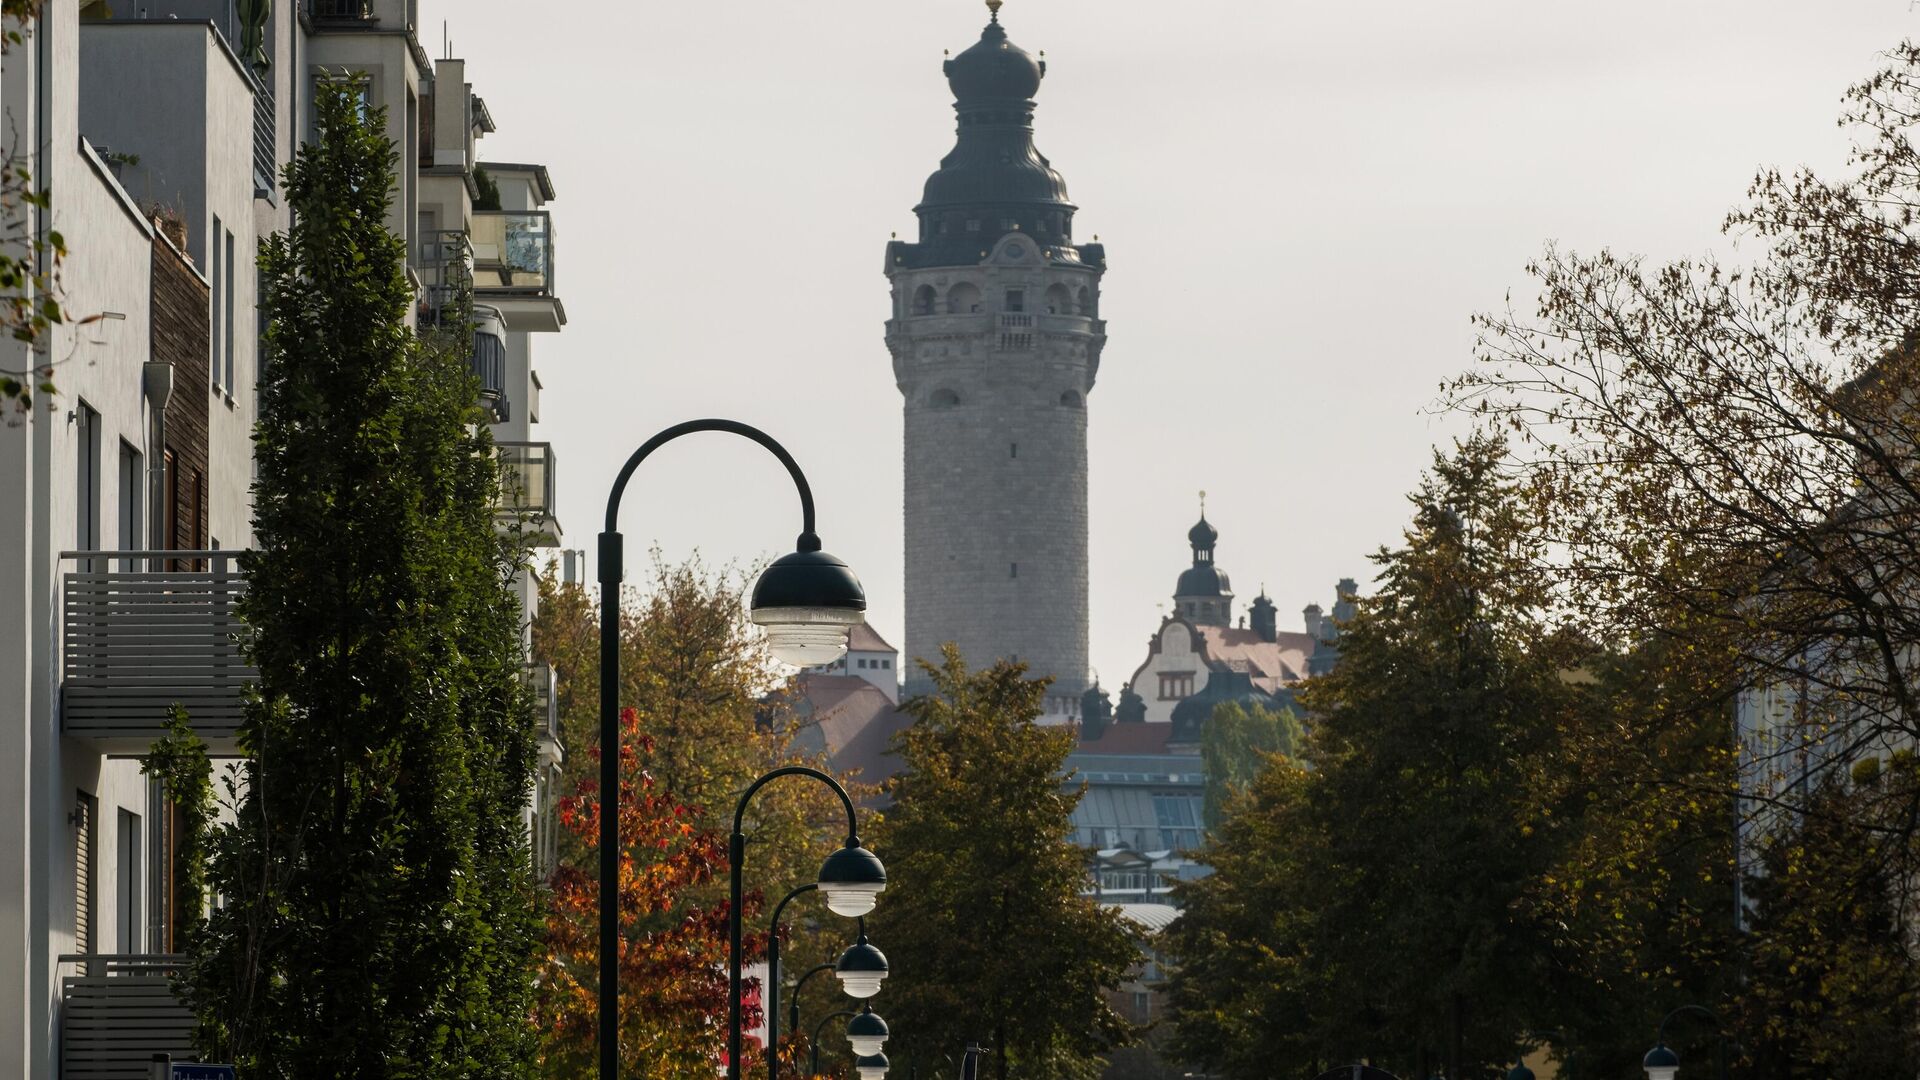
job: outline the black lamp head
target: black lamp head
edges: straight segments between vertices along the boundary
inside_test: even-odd
[[[766,628],[770,649],[781,661],[802,667],[831,663],[845,653],[847,630],[864,622],[866,599],[858,579],[843,561],[817,548],[817,538],[803,537],[800,549],[769,564],[755,585],[750,602],[751,621]]]
[[[887,881],[886,869],[877,856],[864,847],[853,844],[838,849],[825,860],[819,873],[818,888],[825,896],[829,909],[845,918],[863,916],[874,908],[879,893],[885,889]]]

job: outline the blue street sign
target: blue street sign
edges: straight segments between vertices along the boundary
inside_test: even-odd
[[[173,1063],[171,1080],[237,1080],[236,1067],[231,1064]]]

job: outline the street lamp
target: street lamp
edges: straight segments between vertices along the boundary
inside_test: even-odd
[[[868,1057],[880,1054],[889,1035],[889,1029],[884,1019],[872,1011],[870,1001],[864,1007],[862,1012],[853,1017],[846,1030],[850,1046],[857,1056]]]
[[[889,972],[888,963],[883,953],[868,942],[862,919],[856,943],[843,952],[835,963],[835,974],[841,980],[843,991],[850,996],[864,999],[876,995]]]
[[[865,598],[858,580],[844,563],[821,550],[810,486],[792,456],[776,441],[756,428],[730,420],[701,419],[665,428],[637,449],[623,465],[610,490],[604,527],[598,545],[601,622],[600,707],[600,811],[598,1044],[600,1080],[618,1080],[618,1038],[619,848],[617,804],[619,788],[620,587],[623,579],[623,536],[618,530],[618,510],[626,487],[639,464],[663,445],[685,435],[711,431],[740,435],[765,447],[787,468],[800,498],[803,526],[794,552],[771,563],[753,590],[751,619],[766,629],[771,651],[783,661],[805,664],[827,663],[844,653],[846,631],[864,618]],[[730,1047],[737,1077],[738,933],[736,920],[735,947],[734,1013]],[[733,911],[738,919],[737,887]]]
[[[884,1054],[876,1052],[875,1054],[858,1056],[855,1062],[855,1068],[860,1080],[883,1080],[891,1063]]]
[[[874,897],[886,887],[886,872],[880,860],[863,847],[858,836],[855,810],[848,792],[828,774],[806,766],[786,766],[769,771],[751,783],[737,802],[729,848],[731,896],[729,912],[730,947],[729,970],[728,1080],[740,1080],[742,956],[742,881],[746,839],[743,829],[745,811],[753,796],[767,783],[786,776],[805,776],[827,785],[840,799],[846,814],[847,832],[844,846],[827,859],[818,875],[817,888],[828,897],[830,910],[839,896],[841,907],[857,907],[863,912],[872,909]],[[862,921],[859,941],[842,956],[836,968],[849,995],[866,998],[879,990],[879,979],[885,976],[885,960],[878,950],[867,944]],[[862,949],[879,958],[880,973],[872,979],[872,991],[858,993],[846,974],[848,958]]]
[[[1720,1080],[1727,1079],[1727,1046],[1729,1038],[1717,1015],[1707,1008],[1697,1005],[1685,1005],[1674,1010],[1663,1018],[1657,1031],[1655,1045],[1643,1058],[1643,1068],[1649,1080],[1676,1080],[1680,1063],[1679,1055],[1666,1044],[1665,1035],[1668,1023],[1684,1014],[1698,1015],[1712,1022],[1718,1035],[1717,1052],[1717,1069]]]

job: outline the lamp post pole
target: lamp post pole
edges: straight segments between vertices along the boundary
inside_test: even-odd
[[[800,498],[803,526],[794,554],[776,561],[761,580],[761,586],[785,564],[788,574],[778,607],[791,607],[796,575],[808,586],[820,584],[819,575],[838,572],[845,580],[826,583],[839,588],[840,595],[829,603],[848,610],[864,609],[864,598],[846,566],[821,552],[815,529],[815,509],[809,484],[794,458],[773,438],[748,425],[724,419],[700,419],[674,425],[653,436],[630,456],[616,476],[609,494],[604,527],[598,541],[598,574],[601,623],[600,702],[599,942],[598,1035],[600,1080],[618,1080],[619,843],[618,814],[620,799],[620,739],[619,722],[621,587],[623,576],[623,538],[618,529],[618,513],[625,488],[641,462],[666,443],[697,432],[724,432],[748,438],[771,452],[789,472]]]
[[[871,855],[865,853],[858,835],[854,805],[847,791],[827,773],[805,766],[785,766],[770,771],[755,780],[742,794],[737,804],[729,847],[730,875],[729,930],[730,934],[729,975],[728,1080],[740,1080],[742,1073],[740,1061],[742,1036],[741,1019],[743,910],[743,870],[746,838],[743,831],[745,811],[752,797],[767,783],[785,776],[804,776],[823,782],[838,796],[846,813],[847,833],[844,848],[834,856],[839,858],[843,852],[859,852],[872,859]],[[830,884],[829,903],[833,904]],[[882,869],[879,880],[885,881]]]
[[[819,1047],[820,1029],[827,1022],[837,1018],[850,1018],[856,1015],[852,1010],[842,1010],[829,1014],[817,1021],[810,1035],[811,1055],[810,1072],[817,1076],[819,1072]]]
[[[797,980],[794,987],[788,1015],[790,1031],[797,1034],[800,1029],[799,1013],[800,993],[806,982],[818,973],[835,970],[835,963],[825,962],[810,969]]]
[[[786,905],[800,895],[817,889],[819,884],[811,882],[801,885],[790,892],[776,905],[770,924],[768,939],[768,1001],[766,1012],[768,1033],[767,1048],[769,1080],[778,1080],[778,1039],[779,997],[781,978],[779,965],[780,955],[780,919]]]

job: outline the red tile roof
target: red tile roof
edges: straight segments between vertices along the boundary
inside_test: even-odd
[[[1270,693],[1284,684],[1304,678],[1307,670],[1307,660],[1316,645],[1312,636],[1303,632],[1279,632],[1274,642],[1266,642],[1253,629],[1205,625],[1196,628],[1204,638],[1207,660],[1232,666],[1244,666],[1260,689]]]
[[[1133,723],[1111,723],[1096,740],[1082,740],[1075,748],[1075,753],[1092,754],[1124,754],[1147,755],[1165,753],[1167,743],[1174,729],[1171,723]]]

